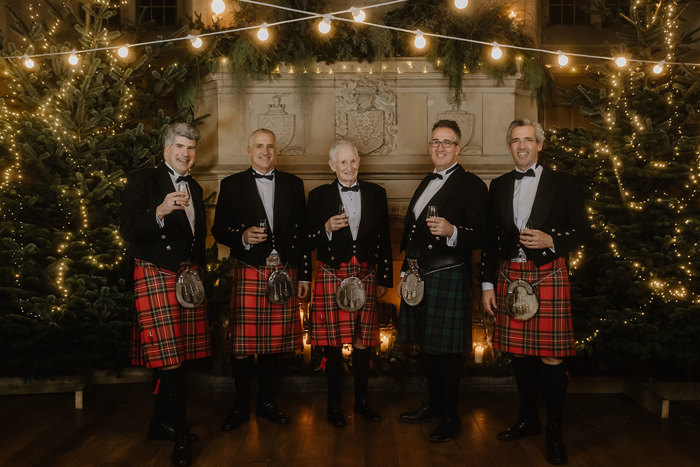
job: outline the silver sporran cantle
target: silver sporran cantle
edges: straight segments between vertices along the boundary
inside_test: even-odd
[[[416,306],[422,302],[424,295],[424,281],[419,271],[417,261],[418,260],[409,258],[407,260],[409,267],[409,269],[403,277],[402,294],[403,299],[409,306]]]
[[[195,308],[203,303],[205,296],[204,286],[198,272],[187,265],[176,275],[176,297],[181,306],[187,308]]]
[[[531,318],[537,313],[539,305],[537,296],[531,284],[521,279],[517,279],[509,284],[506,297],[506,306],[508,314],[514,319],[521,320],[527,320]]]
[[[366,295],[362,281],[358,277],[351,276],[342,280],[336,291],[335,297],[338,307],[349,312],[354,312],[363,307],[366,301]]]
[[[268,277],[266,294],[269,301],[275,304],[282,305],[286,303],[294,294],[294,288],[293,283],[288,273],[282,269],[280,269],[272,272]]]

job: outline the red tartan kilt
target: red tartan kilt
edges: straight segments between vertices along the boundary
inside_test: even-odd
[[[356,336],[360,337],[364,346],[374,346],[380,343],[378,317],[376,310],[377,300],[377,292],[376,273],[369,276],[370,270],[369,265],[366,261],[360,265],[354,257],[352,263],[342,263],[337,270],[328,265],[319,262],[310,312],[311,316],[310,343],[315,346],[341,346],[346,343],[353,343]],[[366,302],[363,308],[354,312],[349,312],[339,308],[336,303],[335,298],[336,289],[340,284],[340,280],[353,275],[363,280],[366,296]]]
[[[505,261],[500,267],[497,286],[497,297],[498,309],[494,337],[494,348],[514,354],[553,357],[563,357],[575,355],[574,338],[570,300],[570,287],[565,260],[561,257],[538,268],[532,260],[521,263]],[[533,284],[561,268],[561,270],[550,276],[534,287],[539,300],[539,308],[537,314],[531,319],[524,321],[513,319],[508,314],[505,306],[508,284],[502,275],[506,275],[511,281],[519,278]]]
[[[152,263],[136,259],[134,273],[135,316],[131,348],[132,365],[154,368],[176,365],[188,360],[211,356],[210,339],[205,304],[193,309],[181,307],[177,300],[175,291],[176,277],[173,272],[162,270]]]
[[[302,332],[298,298],[296,293],[283,305],[272,304],[266,297],[267,278],[275,269],[282,269],[282,266],[272,267],[263,266],[254,268],[239,262],[235,274],[229,322],[227,329],[227,347],[233,354],[242,355],[293,352],[303,349]],[[295,268],[285,269],[292,281],[296,292],[297,272]]]

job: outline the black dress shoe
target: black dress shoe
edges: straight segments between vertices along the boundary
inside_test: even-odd
[[[433,410],[431,406],[424,402],[417,411],[409,412],[405,412],[399,415],[399,421],[406,423],[424,423],[439,420],[439,415]]]
[[[180,440],[175,441],[173,448],[171,459],[173,465],[180,467],[185,467],[190,465],[192,461],[191,450],[191,445],[189,440],[186,436]]]
[[[430,436],[429,441],[433,443],[441,443],[449,441],[457,437],[457,436],[461,431],[461,425],[458,418],[450,418],[446,419],[442,419]]]
[[[366,398],[364,398],[355,403],[354,408],[354,412],[362,415],[365,419],[370,421],[377,422],[381,421],[381,417],[375,410],[370,407]]]
[[[238,407],[235,407],[229,415],[227,416],[222,425],[222,431],[231,431],[237,428],[243,424],[249,421],[250,415],[250,408],[247,406],[242,406]]]
[[[152,419],[149,425],[148,434],[148,440],[165,441],[175,441],[175,431],[171,422],[165,421],[158,422]],[[199,437],[194,433],[188,433],[189,439],[191,441],[196,441]]]
[[[284,424],[288,423],[289,419],[286,413],[278,409],[275,403],[271,401],[263,401],[258,403],[256,409],[256,415],[261,416],[267,419],[271,422],[277,424]]]
[[[547,460],[550,464],[557,465],[563,465],[567,463],[568,457],[562,438],[561,427],[559,423],[550,423],[547,427],[546,448],[547,446]]]
[[[508,441],[517,440],[527,436],[536,435],[541,433],[541,430],[539,421],[530,422],[520,419],[514,425],[499,433],[497,436],[499,440]]]
[[[345,416],[341,410],[337,407],[333,408],[328,407],[327,412],[327,416],[328,422],[332,425],[336,427],[342,427],[346,426],[346,420]]]

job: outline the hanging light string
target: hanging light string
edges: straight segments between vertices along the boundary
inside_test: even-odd
[[[381,24],[362,21],[365,25],[424,37],[431,37],[489,46],[495,49],[500,48],[536,52],[558,56],[560,63],[565,60],[561,57],[577,57],[598,60],[612,61],[623,67],[630,62],[634,63],[651,64],[664,66],[671,65],[700,66],[700,63],[657,60],[640,59],[565,52],[533,47],[519,46],[478,40],[402,28]],[[11,56],[0,56],[0,59],[10,60],[15,59],[25,60],[35,58],[54,56],[75,55],[85,53],[119,49],[126,46],[128,48],[167,43],[198,38],[241,32],[261,28],[262,24],[204,33],[173,38],[148,41],[125,45],[111,46],[87,49],[35,54],[26,54]],[[318,18],[349,22],[360,22],[358,20],[336,16],[347,13],[355,14],[359,10],[354,7],[330,13],[318,13],[252,0],[239,0],[239,2],[253,4],[302,14],[307,16],[265,24],[266,27],[270,27]],[[407,2],[409,0],[392,0],[386,2],[362,7],[363,10],[388,6],[395,4]]]

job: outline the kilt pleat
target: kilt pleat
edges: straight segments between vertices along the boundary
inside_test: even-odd
[[[571,356],[575,354],[568,273],[564,259],[561,257],[538,268],[532,260],[522,263],[510,262],[503,262],[500,268],[497,286],[497,297],[498,309],[494,335],[494,348],[507,352],[522,355],[557,357]],[[513,319],[508,315],[505,305],[508,285],[503,276],[504,275],[512,281],[520,278],[532,284],[541,280],[551,274],[534,288],[539,300],[539,308],[537,314],[529,320],[524,321]],[[561,269],[553,274],[557,269]]]
[[[135,319],[132,337],[131,357],[133,365],[157,368],[179,364],[187,360],[207,357],[211,355],[211,346],[205,304],[195,308],[183,308],[176,299],[176,277],[174,273],[162,270],[152,263],[136,259],[134,273]]]
[[[347,343],[353,343],[356,336],[360,337],[363,346],[374,346],[379,344],[379,327],[376,309],[377,299],[376,295],[377,291],[376,274],[369,275],[370,268],[367,262],[359,264],[354,257],[350,263],[343,263],[336,269],[320,262],[316,275],[313,295],[310,312],[311,319],[310,334],[310,344],[316,346],[330,346],[337,347]],[[338,307],[335,298],[336,290],[342,280],[350,276],[354,276],[362,279],[366,295],[366,303],[362,308],[354,312],[349,312]]]
[[[302,349],[302,332],[298,298],[296,293],[282,306],[269,301],[266,295],[267,281],[270,274],[283,266],[270,267],[264,266],[256,268],[240,263],[236,268],[227,335],[227,346],[233,354],[241,355],[292,352]],[[292,281],[296,292],[297,272],[295,268],[285,269]]]
[[[420,345],[423,351],[436,354],[455,353],[461,353],[471,348],[471,312],[469,304],[468,277],[466,265],[424,275],[424,297],[421,303],[416,306],[411,306],[401,301],[399,316],[399,332],[398,336],[400,341]]]

